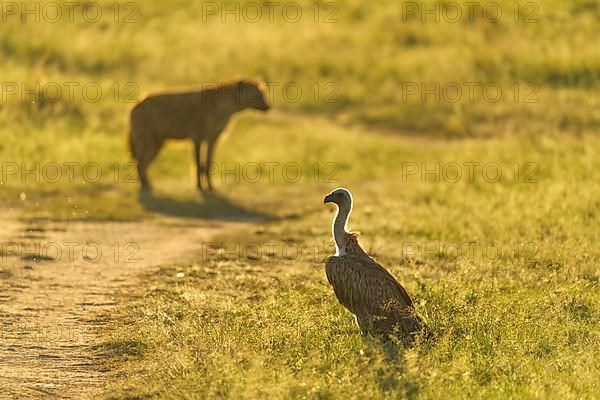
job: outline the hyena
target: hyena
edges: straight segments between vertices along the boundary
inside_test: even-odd
[[[132,155],[136,162],[141,185],[143,191],[151,190],[147,174],[148,167],[156,156],[167,139],[192,139],[194,146],[194,153],[197,172],[197,186],[200,191],[213,189],[209,168],[213,160],[216,142],[234,113],[249,108],[267,111],[270,107],[266,99],[265,86],[259,82],[248,80],[240,80],[213,85],[203,90],[176,92],[169,92],[146,96],[132,109],[130,117],[130,147]],[[207,187],[203,186],[206,179]]]

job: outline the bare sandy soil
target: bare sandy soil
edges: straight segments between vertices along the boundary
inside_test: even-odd
[[[124,223],[54,222],[46,220],[22,220],[4,211],[0,228],[0,399],[81,398],[96,398],[106,384],[106,373],[101,366],[102,355],[97,346],[104,328],[110,319],[110,313],[117,305],[116,295],[142,285],[142,275],[161,265],[198,259],[203,243],[216,233],[233,227],[233,223],[176,220],[162,217],[146,222]]]

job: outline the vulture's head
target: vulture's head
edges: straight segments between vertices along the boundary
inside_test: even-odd
[[[340,208],[351,208],[352,204],[352,195],[347,189],[343,188],[339,188],[334,190],[324,198],[324,204],[330,203],[334,203]]]

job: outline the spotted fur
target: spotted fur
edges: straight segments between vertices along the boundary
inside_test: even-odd
[[[150,183],[147,176],[147,168],[157,155],[167,139],[191,139],[194,144],[194,150],[197,173],[197,186],[202,191],[207,184],[207,190],[212,190],[211,176],[209,172],[217,140],[228,124],[233,114],[247,108],[252,108],[264,111],[269,110],[264,85],[257,82],[246,80],[238,80],[211,86],[202,90],[195,90],[167,92],[146,96],[131,110],[129,143],[132,155],[136,162],[141,184],[143,190],[150,190]]]

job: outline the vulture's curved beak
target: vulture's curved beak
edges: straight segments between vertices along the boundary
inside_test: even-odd
[[[333,202],[332,195],[331,194],[327,195],[324,199],[324,204],[331,203]]]

